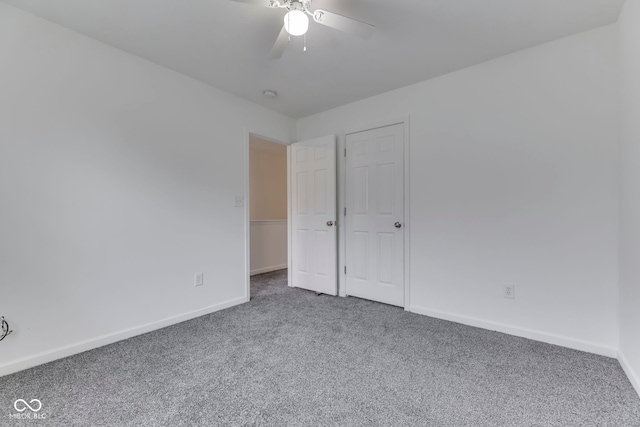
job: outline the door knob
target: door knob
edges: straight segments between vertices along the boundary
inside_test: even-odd
[[[327,221],[326,225],[330,227],[333,226],[333,221]]]
[[[402,224],[399,222],[395,222],[394,226],[396,227],[394,228],[401,228]]]

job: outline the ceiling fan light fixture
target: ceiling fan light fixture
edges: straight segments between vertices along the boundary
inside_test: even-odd
[[[299,36],[303,35],[308,31],[309,21],[308,17],[304,11],[297,9],[291,9],[284,17],[284,25],[287,32],[291,35],[295,36]]]

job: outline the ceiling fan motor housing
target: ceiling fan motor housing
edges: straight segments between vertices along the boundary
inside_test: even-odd
[[[287,0],[285,4],[285,7],[289,10],[300,10],[304,12],[310,13],[311,12],[307,9],[310,7],[311,1],[312,0]]]

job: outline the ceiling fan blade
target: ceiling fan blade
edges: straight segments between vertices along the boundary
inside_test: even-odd
[[[334,28],[347,33],[359,36],[363,38],[367,38],[371,36],[375,30],[375,26],[350,18],[331,12],[319,9],[313,12],[313,17],[314,21],[320,24]]]
[[[274,2],[270,0],[228,0],[231,1],[250,4],[258,6],[270,7],[273,8],[274,6],[273,4]]]
[[[289,40],[289,36],[284,26],[283,26],[274,44],[270,54],[270,59],[279,59],[282,55]]]

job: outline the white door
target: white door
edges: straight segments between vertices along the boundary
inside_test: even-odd
[[[337,295],[337,248],[336,215],[336,148],[335,137],[333,135],[316,139],[292,144],[290,151],[291,230],[290,234],[291,260],[291,270],[290,285],[330,295]]]
[[[394,305],[404,306],[404,131],[403,123],[346,135],[346,294]]]

